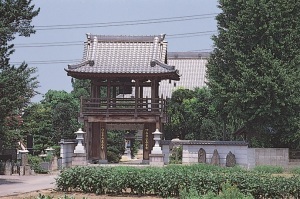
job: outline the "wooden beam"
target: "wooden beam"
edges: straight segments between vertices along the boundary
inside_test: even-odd
[[[111,82],[111,86],[124,86],[122,85],[134,87],[135,86],[135,82]],[[140,80],[140,85],[144,86],[145,87],[151,87],[151,82],[141,82]],[[96,82],[93,84],[100,86],[107,86],[107,82]]]
[[[100,116],[88,116],[87,119],[88,122],[95,122],[112,123],[156,123],[157,120],[156,117],[151,117],[147,116],[143,117],[139,116],[140,117],[136,118],[133,116],[130,117],[126,116],[114,116],[110,115],[110,117]],[[165,118],[162,118],[161,121],[162,122],[164,123],[166,121]]]

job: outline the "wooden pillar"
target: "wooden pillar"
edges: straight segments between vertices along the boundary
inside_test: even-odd
[[[99,98],[100,96],[100,86],[98,86],[92,82],[91,83],[91,98]]]
[[[150,146],[150,142],[149,138],[150,134],[149,128],[149,124],[145,124],[144,127],[142,139],[143,143],[143,161],[144,163],[148,163],[149,162]]]
[[[135,117],[137,117],[137,113],[139,98],[139,81],[137,78],[135,81]]]
[[[106,123],[100,123],[100,148],[99,153],[100,151],[100,156],[99,163],[105,163],[109,162],[107,160],[107,134]]]
[[[155,123],[145,123],[143,133],[142,140],[143,138],[143,161],[144,163],[148,163],[149,161],[149,154],[150,154],[152,149],[154,145],[153,136],[152,134],[155,130]]]
[[[84,121],[84,127],[83,131],[87,132],[86,133],[84,136],[84,139],[86,148],[87,158],[90,159],[91,147],[91,124],[90,126],[91,123],[86,122],[88,121]]]
[[[141,85],[140,87],[139,98],[143,98],[143,86]]]
[[[99,151],[100,145],[100,123],[96,122],[94,123],[90,123],[91,128],[90,139],[90,147],[89,158],[92,162],[96,161],[100,159],[100,149]]]
[[[140,104],[139,108],[145,108],[147,107],[143,107],[143,106],[145,102],[143,100],[143,87],[141,84],[139,90],[139,94],[140,102],[139,100]]]
[[[107,163],[107,133],[106,124],[104,123],[95,122],[93,123],[89,123],[89,124],[91,128],[91,132],[87,132],[89,133],[89,139],[88,137],[90,145],[88,149],[89,150],[88,153],[89,160],[92,162]]]
[[[113,102],[113,107],[116,107],[116,87],[114,84],[113,89],[112,93],[113,92],[112,94]]]
[[[111,80],[108,79],[107,82],[107,98],[111,98]]]
[[[158,107],[159,109],[158,102],[159,104],[158,97],[158,93],[159,83],[157,79],[153,79],[151,82],[151,99],[152,107],[152,111],[156,112],[159,111]]]

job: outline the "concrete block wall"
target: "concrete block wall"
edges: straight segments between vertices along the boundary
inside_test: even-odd
[[[248,151],[248,168],[250,169],[260,165],[267,165],[280,166],[286,168],[288,167],[289,161],[289,149],[287,148],[249,148]]]

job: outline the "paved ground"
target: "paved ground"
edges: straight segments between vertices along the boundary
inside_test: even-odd
[[[40,190],[45,189],[50,189],[55,188],[55,179],[58,175],[57,173],[54,173],[50,174],[43,174],[27,176],[11,175],[0,175],[0,198],[3,196],[15,195],[17,194]]]
[[[39,174],[27,176],[11,175],[0,175],[0,199],[4,196],[8,196],[15,195],[22,193],[26,193],[34,191],[36,191],[44,189],[54,189],[55,187],[55,178],[57,178],[59,173],[59,171],[55,172],[51,173],[53,174]],[[145,165],[141,164],[141,160],[137,159],[139,160],[133,160],[122,162],[119,164],[113,164],[93,165],[90,166],[120,166],[122,165],[142,167],[150,165]]]

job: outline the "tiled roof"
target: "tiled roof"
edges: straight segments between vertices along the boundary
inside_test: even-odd
[[[206,74],[206,69],[207,59],[210,53],[206,52],[202,53],[196,52],[168,52],[167,57],[167,61],[169,65],[174,65],[179,72],[180,77],[180,81],[170,80],[162,80],[160,83],[159,92],[159,96],[163,95],[165,97],[171,97],[173,91],[179,88],[193,89],[197,87],[203,87],[207,84],[205,82],[207,81],[205,76]],[[151,90],[145,87],[144,95],[146,96],[150,96]]]
[[[204,59],[209,57],[210,55],[210,53],[208,52],[169,52],[167,56],[168,56],[168,59],[190,59],[194,58],[197,59],[202,58]]]
[[[67,73],[75,73],[108,74],[127,74],[141,74],[154,74],[175,73],[175,77],[177,70],[172,66],[165,64],[167,48],[167,43],[164,39],[165,35],[147,36],[111,36],[87,34],[87,40],[84,44],[84,50],[82,63],[68,65]],[[92,61],[94,65],[91,65]]]

